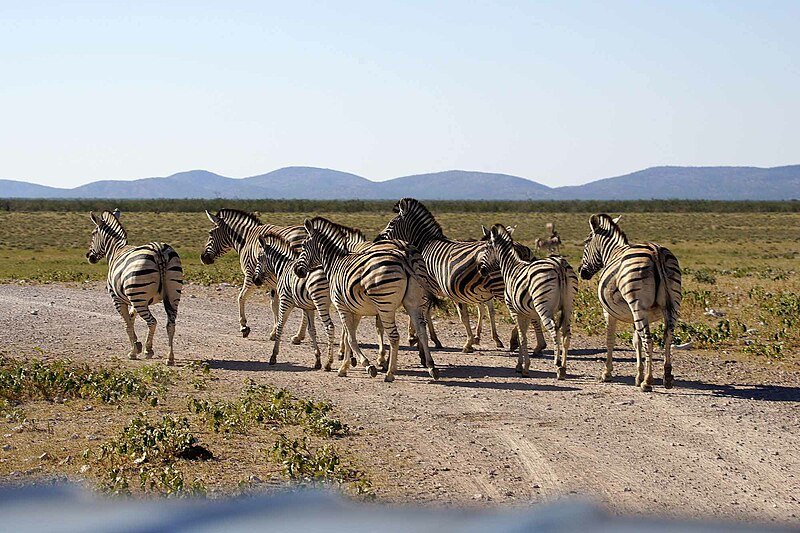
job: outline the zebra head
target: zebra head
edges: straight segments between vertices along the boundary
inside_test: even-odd
[[[316,227],[315,222],[320,216],[313,219],[305,219],[304,226],[308,234],[302,245],[300,254],[295,263],[293,268],[295,273],[298,277],[305,278],[309,272],[321,264],[321,253],[320,249],[321,243],[321,231]]]
[[[268,252],[269,245],[263,236],[259,235],[258,237],[259,245],[259,250],[256,264],[253,275],[253,283],[257,286],[261,286],[266,278],[268,272],[272,268],[269,264]]]
[[[208,218],[215,226],[208,232],[208,239],[205,247],[200,257],[202,263],[208,265],[213,264],[216,258],[228,252],[233,246],[229,230],[225,221],[220,216],[212,214],[207,209],[205,213]]]
[[[485,241],[483,248],[479,251],[477,256],[478,270],[481,276],[485,277],[489,276],[492,272],[499,270],[499,258],[495,249],[490,240],[490,231],[483,225],[481,226],[483,234],[481,241]]]
[[[627,238],[624,232],[618,227],[617,222],[620,217],[614,219],[606,214],[597,214],[590,217],[590,234],[584,242],[582,261],[578,270],[581,278],[588,280],[602,269],[614,249],[628,244]]]
[[[91,244],[87,253],[86,257],[90,264],[94,264],[107,255],[112,247],[127,244],[127,233],[119,221],[111,211],[105,211],[98,217],[91,211],[90,217],[95,226],[92,232]]]
[[[444,239],[442,228],[425,205],[413,198],[406,197],[398,201],[392,209],[397,214],[387,225],[385,229],[379,234],[375,241],[394,239],[406,241],[421,249],[429,240],[437,238]]]

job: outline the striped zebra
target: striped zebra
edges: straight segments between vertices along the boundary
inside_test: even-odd
[[[277,276],[276,297],[279,302],[275,339],[272,354],[269,360],[270,365],[276,364],[282,333],[287,318],[294,307],[300,308],[305,315],[312,345],[315,352],[315,369],[322,368],[320,350],[317,343],[314,315],[315,310],[319,313],[328,337],[328,359],[324,370],[330,371],[333,360],[334,326],[330,316],[330,287],[324,271],[320,268],[313,270],[304,278],[298,277],[294,272],[293,266],[299,254],[286,239],[278,235],[258,235],[258,239],[261,249],[253,278],[255,285],[260,286],[269,272]]]
[[[489,241],[481,255],[480,273],[486,275],[499,269],[504,281],[504,298],[509,311],[516,322],[520,338],[519,353],[516,371],[528,377],[530,362],[527,347],[527,331],[529,324],[533,323],[537,339],[535,354],[541,353],[545,346],[542,326],[547,330],[553,343],[554,361],[557,371],[556,377],[560,380],[565,379],[567,359],[571,336],[571,319],[574,301],[578,288],[578,277],[564,257],[555,256],[533,261],[522,260],[515,247],[510,232],[502,224],[497,224],[489,230],[484,229],[484,233],[489,235]]]
[[[649,323],[663,319],[665,323],[664,346],[664,387],[670,389],[673,385],[671,354],[671,343],[681,304],[681,271],[677,258],[666,248],[654,243],[631,245],[615,219],[606,214],[597,214],[590,218],[590,233],[584,244],[583,257],[579,272],[582,278],[589,280],[599,271],[598,294],[607,322],[607,350],[606,367],[601,380],[610,381],[613,367],[612,360],[617,320],[634,324],[634,346],[637,358],[636,385],[646,392],[652,391],[652,341]],[[643,369],[642,360],[643,351],[647,356]]]
[[[397,214],[377,237],[376,241],[383,239],[398,239],[412,244],[420,250],[425,260],[428,270],[436,282],[437,294],[448,298],[454,301],[467,334],[467,339],[463,347],[463,352],[468,353],[474,350],[473,345],[480,340],[473,335],[466,304],[480,305],[491,302],[493,298],[502,294],[502,279],[498,272],[484,278],[478,271],[477,255],[485,244],[479,241],[453,241],[445,236],[441,227],[429,210],[418,200],[411,198],[404,198],[396,203],[393,210]],[[492,337],[498,347],[504,347],[497,334],[497,332],[493,306],[488,306]],[[432,332],[431,339],[436,338]]]
[[[348,246],[347,228],[319,216],[304,222],[308,236],[304,242],[301,254],[294,267],[297,276],[305,277],[316,265],[321,265],[330,283],[331,299],[341,318],[350,348],[373,378],[377,373],[376,367],[369,362],[358,346],[356,331],[359,318],[363,316],[379,316],[390,341],[390,356],[385,381],[392,382],[397,369],[399,336],[395,320],[396,310],[403,305],[417,330],[429,373],[434,379],[438,379],[439,373],[430,354],[426,332],[424,311],[428,304],[427,295],[434,287],[426,269],[424,261],[417,249],[404,242],[393,240],[377,243],[364,243],[351,252]],[[350,357],[344,357],[338,376],[345,376],[350,363]]]
[[[215,215],[205,211],[207,217],[215,226],[209,230],[207,243],[201,255],[201,261],[207,265],[213,264],[216,259],[233,249],[239,254],[240,266],[244,279],[237,297],[239,312],[240,332],[245,339],[250,332],[245,313],[245,303],[254,289],[253,274],[258,262],[259,250],[258,235],[277,234],[287,239],[298,252],[305,235],[305,231],[302,226],[294,226],[286,227],[262,223],[256,215],[236,209],[223,208]],[[304,314],[297,334],[292,339],[292,344],[298,344],[305,338],[306,319]],[[278,300],[272,297],[272,307],[274,325],[269,339],[274,340],[277,324]],[[277,281],[274,276],[268,276],[262,283],[267,289],[273,290]]]
[[[183,274],[180,258],[173,248],[166,243],[154,242],[140,246],[127,245],[127,233],[117,217],[111,211],[104,211],[99,217],[90,212],[90,218],[95,225],[90,246],[85,258],[93,265],[106,256],[108,261],[107,289],[117,310],[124,320],[131,345],[128,356],[135,360],[142,350],[142,344],[137,339],[134,326],[135,315],[139,315],[148,324],[148,333],[145,343],[145,358],[154,356],[153,339],[157,323],[148,306],[162,301],[167,315],[166,329],[169,349],[167,364],[174,365],[173,343],[177,313],[182,290]]]

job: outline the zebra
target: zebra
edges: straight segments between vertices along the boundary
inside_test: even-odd
[[[516,371],[528,377],[530,362],[527,347],[527,328],[532,321],[538,342],[533,353],[541,353],[545,346],[542,326],[547,329],[554,347],[554,359],[557,380],[566,379],[567,356],[571,338],[571,318],[575,296],[578,289],[578,277],[565,258],[557,256],[531,261],[522,260],[507,228],[497,223],[490,230],[482,229],[490,237],[480,257],[480,270],[485,276],[499,268],[504,281],[504,298],[509,311],[516,322],[520,338],[519,353]]]
[[[127,233],[117,217],[111,211],[104,211],[99,217],[92,212],[90,217],[94,225],[90,247],[85,257],[93,265],[105,256],[108,261],[107,288],[116,309],[123,318],[131,345],[128,357],[135,360],[142,351],[142,344],[137,339],[134,326],[135,315],[139,315],[148,324],[148,333],[145,343],[145,357],[149,359],[154,356],[153,341],[157,321],[149,309],[149,305],[162,301],[167,315],[166,329],[169,349],[167,364],[174,365],[173,343],[177,313],[183,284],[183,272],[180,259],[176,251],[168,244],[155,242],[140,246],[127,245]]]
[[[206,210],[205,214],[214,225],[209,231],[207,243],[201,255],[202,264],[211,265],[217,258],[234,248],[240,257],[240,265],[244,278],[242,285],[237,297],[241,336],[247,338],[251,330],[245,315],[245,304],[253,290],[253,273],[258,261],[259,250],[258,235],[277,234],[287,239],[298,252],[305,235],[305,231],[302,226],[293,226],[285,227],[262,223],[256,215],[236,209],[222,208],[215,215]],[[292,344],[298,344],[305,338],[306,318],[304,313],[298,333],[292,338]],[[272,297],[272,307],[274,325],[269,340],[274,340],[277,326],[278,300]],[[269,276],[262,282],[270,290],[274,289],[277,280],[273,276]]]
[[[293,248],[290,242],[279,235],[258,235],[261,251],[253,276],[253,283],[259,287],[268,273],[272,272],[277,277],[276,292],[279,303],[279,310],[276,323],[276,334],[272,354],[268,364],[276,364],[283,328],[291,310],[298,306],[305,314],[312,345],[315,352],[315,369],[322,369],[320,349],[317,344],[314,316],[314,310],[318,312],[327,332],[328,340],[328,359],[324,370],[330,371],[333,360],[334,326],[330,316],[330,287],[324,272],[321,268],[313,270],[303,279],[294,274],[293,265],[299,254]]]
[[[426,294],[434,289],[434,284],[426,270],[424,260],[417,249],[405,242],[393,240],[376,243],[365,243],[358,246],[356,251],[350,252],[346,228],[322,217],[315,217],[304,222],[308,236],[304,242],[300,256],[294,265],[295,274],[304,278],[316,265],[322,265],[330,284],[332,301],[346,330],[349,347],[373,378],[377,373],[376,367],[369,362],[359,348],[356,337],[357,322],[361,316],[379,316],[390,341],[389,361],[385,381],[394,382],[399,348],[399,336],[395,320],[396,309],[403,305],[418,333],[420,347],[424,353],[429,375],[436,380],[440,375],[430,354],[426,332],[424,311],[428,303]],[[350,363],[350,357],[345,357],[337,375],[345,376]]]
[[[418,200],[411,198],[403,198],[396,203],[393,210],[397,214],[377,237],[376,241],[383,239],[400,239],[416,246],[421,252],[425,260],[428,270],[437,283],[437,295],[448,297],[455,302],[458,313],[467,333],[467,339],[463,347],[463,353],[469,353],[474,351],[473,345],[478,342],[473,334],[468,315],[467,304],[475,304],[479,306],[502,294],[502,280],[499,273],[493,273],[485,279],[478,271],[477,253],[485,246],[481,241],[453,241],[445,236],[441,227],[429,210]],[[497,334],[493,306],[488,306],[492,337],[498,347],[504,347]],[[441,344],[434,340],[438,348]],[[436,338],[432,332],[431,339]]]
[[[597,214],[590,217],[590,234],[584,243],[583,256],[579,271],[582,278],[588,281],[599,271],[598,296],[603,308],[607,324],[606,338],[607,342],[606,368],[601,377],[603,381],[610,381],[613,367],[612,358],[617,320],[634,324],[634,345],[637,360],[635,384],[646,392],[652,391],[652,341],[649,323],[663,319],[665,323],[664,344],[664,388],[671,388],[673,384],[671,353],[671,343],[679,315],[681,300],[681,270],[677,259],[671,251],[655,243],[638,244],[630,245],[627,237],[617,224],[618,219],[612,219],[608,214]],[[642,359],[643,352],[647,355],[643,370]]]

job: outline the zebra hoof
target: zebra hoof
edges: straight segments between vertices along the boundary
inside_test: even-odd
[[[558,367],[557,370],[557,374],[556,379],[558,380],[562,380],[566,379],[566,373],[567,375],[566,368],[564,367]]]
[[[298,345],[302,343],[303,338],[297,336],[293,336],[295,337],[292,337],[291,342],[293,345]]]
[[[418,338],[416,337],[409,337],[408,339],[408,343],[410,347],[416,346],[418,342]]]
[[[250,327],[246,326],[240,329],[243,338],[247,338],[249,335],[251,330]],[[275,339],[270,339],[273,340]]]
[[[154,351],[151,349],[147,350],[146,350],[144,355],[145,359],[151,359],[154,355]]]
[[[434,347],[438,349],[444,348],[443,347],[443,346],[439,339],[432,339],[434,344]]]
[[[142,351],[143,346],[142,343],[137,341],[136,343],[135,341],[135,354],[140,354]]]
[[[479,336],[475,336],[474,339],[474,344],[480,344],[481,340],[481,337]]]
[[[326,364],[324,368],[325,373],[326,372],[330,372],[332,368],[330,364]]]
[[[356,358],[351,356],[350,359],[350,363],[351,367],[356,367],[358,364],[358,362]]]
[[[275,365],[276,363],[276,356],[274,355],[272,356],[271,356],[268,362],[269,365]]]
[[[276,333],[273,331],[270,335],[269,340],[271,341],[275,341],[277,336],[276,337]]]
[[[516,368],[515,366],[515,372],[518,373],[522,373],[522,369],[521,366],[517,366]]]
[[[439,372],[438,368],[433,367],[428,370],[429,374],[433,380],[438,381],[439,377]]]
[[[372,378],[376,377],[377,373],[377,369],[373,364],[372,366],[371,364],[367,366],[366,371]]]
[[[510,342],[509,351],[512,352],[516,352],[519,348],[519,343],[512,342],[511,344]]]
[[[641,390],[644,392],[651,392],[653,391],[653,387],[652,385],[645,382],[643,382],[640,386]]]
[[[504,348],[504,345],[501,340],[497,339],[496,338],[495,343],[497,348]]]
[[[530,373],[529,370],[525,369],[524,368],[521,372],[522,376],[525,377],[530,377]]]
[[[469,345],[464,347],[462,351],[464,353],[473,353],[474,351],[474,350],[473,346]]]
[[[174,366],[175,364],[175,363],[174,359],[168,359],[166,363],[168,367],[169,366]]]
[[[603,372],[600,377],[599,380],[602,382],[611,382],[612,378],[612,376],[610,372]]]
[[[673,376],[669,375],[664,377],[664,388],[669,389],[673,388],[673,383],[674,379]]]
[[[322,368],[322,365],[320,361],[316,361],[314,367],[315,370],[318,370]]]
[[[390,374],[387,373],[384,378],[384,381],[387,382],[393,382],[395,379],[394,375]]]
[[[347,374],[346,370],[339,370],[337,374],[338,377],[346,377],[347,375]]]

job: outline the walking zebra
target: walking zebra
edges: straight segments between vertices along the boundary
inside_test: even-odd
[[[478,271],[477,253],[485,246],[481,241],[452,241],[445,236],[441,227],[429,210],[418,200],[411,198],[404,198],[396,203],[393,210],[396,214],[376,240],[385,239],[398,239],[413,244],[422,252],[428,271],[435,280],[438,295],[445,296],[454,301],[468,337],[463,347],[463,353],[471,353],[476,342],[469,320],[467,304],[475,304],[479,306],[502,294],[502,279],[499,273],[493,273],[485,279]],[[492,337],[498,347],[504,347],[497,334],[493,306],[488,306]],[[433,331],[430,338],[440,347]],[[427,317],[430,322],[429,312]]]
[[[349,250],[346,228],[321,217],[305,220],[305,227],[308,234],[294,269],[298,276],[305,277],[316,265],[322,265],[330,284],[331,299],[341,318],[350,348],[373,378],[377,373],[376,367],[369,362],[358,346],[356,335],[357,322],[361,316],[379,316],[390,341],[390,356],[385,381],[392,382],[397,369],[399,336],[395,320],[396,310],[403,304],[418,333],[430,376],[438,380],[439,373],[430,354],[425,327],[424,310],[427,306],[427,295],[434,287],[426,269],[423,258],[415,248],[404,242],[394,240],[361,244],[354,253]],[[350,357],[344,357],[338,375],[345,376],[350,363]]]
[[[315,369],[322,368],[320,350],[317,343],[314,315],[315,309],[319,314],[328,336],[328,359],[324,370],[330,371],[333,360],[334,326],[330,316],[330,287],[324,271],[320,268],[313,270],[304,278],[298,277],[294,272],[293,266],[299,254],[292,247],[290,242],[278,235],[259,236],[258,239],[261,249],[253,278],[255,285],[260,286],[268,272],[273,272],[277,278],[276,291],[276,298],[279,302],[274,345],[272,354],[269,360],[270,365],[275,364],[279,353],[280,342],[284,325],[293,307],[299,307],[305,315],[312,344],[315,354]]]
[[[627,237],[614,220],[608,214],[597,214],[590,218],[590,233],[584,244],[583,257],[579,272],[582,278],[588,280],[599,271],[598,294],[607,322],[607,349],[606,368],[602,375],[602,381],[610,381],[613,366],[612,358],[617,320],[634,324],[634,346],[637,358],[636,385],[646,392],[652,391],[652,341],[649,324],[663,318],[665,322],[664,347],[664,387],[670,389],[673,385],[671,354],[671,343],[681,304],[681,271],[677,258],[666,248],[654,243],[634,245],[629,244]],[[643,351],[646,355],[646,362],[643,370],[642,361]]]
[[[259,250],[258,236],[276,234],[286,238],[298,252],[305,235],[305,231],[302,226],[285,227],[262,223],[254,214],[235,209],[223,208],[215,215],[205,211],[207,217],[215,226],[209,231],[207,243],[201,256],[201,261],[207,265],[212,264],[216,258],[233,249],[239,254],[240,266],[244,279],[237,297],[239,309],[240,332],[245,339],[250,332],[245,314],[245,303],[254,289],[253,273],[258,262]],[[292,340],[292,344],[299,344],[305,336],[306,320],[304,314],[300,328]],[[275,323],[269,339],[274,340],[277,324],[278,300],[273,297],[271,306]],[[270,290],[274,289],[277,279],[273,276],[267,276],[262,284]]]
[[[153,339],[157,323],[156,319],[149,310],[149,305],[162,301],[167,315],[166,327],[169,350],[167,365],[174,365],[173,342],[177,312],[182,290],[183,274],[180,258],[173,248],[167,244],[154,242],[141,246],[131,246],[127,244],[127,233],[117,217],[111,211],[104,211],[99,217],[90,212],[91,220],[95,225],[90,246],[86,256],[93,265],[106,256],[108,261],[107,289],[117,310],[124,320],[131,345],[129,357],[134,360],[142,350],[142,344],[137,339],[134,326],[136,313],[148,324],[148,333],[145,343],[145,358],[153,357]]]
[[[553,343],[554,363],[557,369],[557,380],[565,379],[567,359],[571,336],[571,318],[574,300],[578,287],[578,277],[564,257],[554,256],[529,262],[520,257],[509,232],[502,224],[496,224],[490,231],[483,228],[485,234],[489,234],[489,241],[481,255],[480,272],[485,275],[499,268],[504,281],[504,299],[511,314],[517,324],[520,340],[518,361],[516,371],[528,377],[530,362],[527,347],[527,330],[532,321],[538,342],[534,354],[541,353],[545,346],[542,325],[547,330]]]

